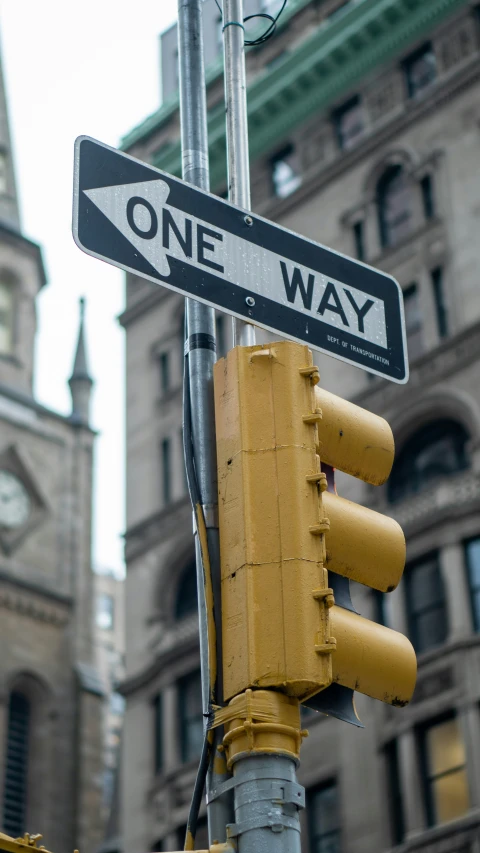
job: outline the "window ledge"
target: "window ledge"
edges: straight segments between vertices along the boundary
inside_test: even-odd
[[[472,809],[462,817],[441,825],[429,828],[412,833],[410,838],[402,845],[393,849],[405,853],[411,853],[422,850],[426,853],[434,853],[439,849],[438,842],[449,839],[462,842],[462,849],[468,849],[468,842],[478,840],[478,830],[480,826],[480,809]],[[459,834],[462,839],[455,839]]]
[[[411,248],[411,253],[414,254],[417,250],[416,241],[432,235],[437,230],[441,230],[441,234],[435,236],[439,237],[443,235],[444,224],[442,219],[438,215],[433,217],[416,228],[406,237],[395,245],[383,248],[380,253],[371,258],[367,258],[365,262],[372,266],[383,269],[385,264],[389,268],[396,267],[404,259],[397,256],[405,252],[405,249]]]

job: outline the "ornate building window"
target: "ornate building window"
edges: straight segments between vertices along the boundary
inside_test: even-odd
[[[393,467],[388,486],[388,497],[390,502],[396,502],[421,491],[437,480],[465,469],[470,466],[466,447],[469,437],[464,427],[458,422],[446,419],[429,422],[414,434],[405,444],[398,455]]]
[[[339,146],[341,150],[348,150],[355,146],[359,140],[363,135],[365,127],[363,106],[359,96],[356,96],[334,112],[334,122]]]
[[[420,94],[427,89],[437,76],[436,61],[434,52],[431,43],[426,43],[407,58],[404,62],[404,71],[406,80],[408,96],[412,98]]]
[[[413,283],[403,291],[406,333],[407,337],[408,352],[410,360],[414,360],[422,354],[424,349],[423,340],[423,320],[420,306],[419,291],[416,283]]]
[[[431,271],[431,278],[434,300],[437,323],[438,337],[443,338],[448,335],[448,317],[443,284],[443,271],[440,266]]]
[[[113,597],[107,593],[101,593],[97,596],[96,617],[96,623],[99,628],[103,630],[113,630],[114,622],[114,601]]]
[[[31,710],[29,701],[21,692],[11,692],[8,711],[6,761],[5,766],[3,817],[3,828],[7,834],[16,837],[23,835],[26,830],[25,823],[26,819],[30,722]]]
[[[411,182],[403,166],[399,165],[393,165],[386,170],[380,179],[377,186],[377,197],[380,237],[381,244],[383,248],[393,247],[409,235],[413,225],[413,198]]]
[[[471,597],[475,630],[480,633],[480,537],[475,538],[466,543],[465,547],[470,593]]]
[[[421,653],[445,643],[447,635],[447,620],[445,596],[437,553],[408,567],[405,577],[406,583],[407,612],[410,638],[417,653]]]
[[[274,194],[280,198],[285,198],[294,192],[301,185],[301,179],[295,150],[291,144],[273,157],[271,161],[271,172]]]
[[[438,721],[423,728],[420,733],[420,740],[423,768],[423,775],[428,821],[430,826],[443,823],[462,816],[468,811],[470,805],[466,767],[465,746],[457,719],[451,718]]]
[[[193,558],[182,574],[179,582],[175,607],[175,619],[178,620],[182,619],[189,615],[198,611],[197,585],[196,566],[195,559]]]
[[[162,478],[162,495],[164,507],[166,506],[171,502],[172,496],[172,474],[171,445],[170,438],[167,437],[162,440],[161,445]]]
[[[364,261],[366,256],[365,251],[364,226],[364,222],[360,220],[353,225],[353,233],[355,248],[355,255],[359,261]]]
[[[183,762],[189,762],[198,758],[202,749],[204,733],[200,670],[181,678],[178,684],[178,694],[181,743],[181,756]]]
[[[340,822],[338,788],[336,782],[332,781],[308,792],[308,804],[310,847],[311,853],[340,853]]]
[[[162,772],[164,764],[163,737],[163,697],[161,692],[155,696],[153,703],[154,723],[154,771],[156,775]]]
[[[14,305],[14,290],[12,286],[0,281],[0,354],[11,354],[13,347],[13,327]]]
[[[162,396],[166,395],[170,389],[171,382],[170,371],[170,361],[169,354],[166,350],[160,354],[159,359],[160,383],[160,391]]]

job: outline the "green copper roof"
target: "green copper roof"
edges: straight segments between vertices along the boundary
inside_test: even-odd
[[[393,59],[455,9],[468,5],[468,0],[362,0],[347,10],[343,16],[321,26],[297,48],[288,53],[274,68],[258,75],[248,89],[248,111],[250,156],[252,160],[269,151],[287,137],[289,133],[313,114],[325,109],[359,83],[360,79],[377,66]],[[211,179],[212,187],[218,186],[225,178],[226,159],[224,106],[223,102],[209,112],[208,121]],[[124,139],[122,147],[126,149],[162,125],[178,107],[178,96]],[[173,174],[181,175],[180,140],[160,149],[154,163],[156,167]],[[221,70],[220,63],[207,72],[207,85]],[[292,14],[306,4],[306,0],[298,0],[290,6]]]

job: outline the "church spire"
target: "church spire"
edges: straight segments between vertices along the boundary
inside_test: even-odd
[[[72,374],[69,380],[69,384],[72,398],[72,411],[71,416],[73,420],[87,424],[89,423],[89,418],[90,398],[93,381],[89,373],[87,362],[84,329],[85,300],[83,297],[79,300],[80,308],[80,320],[77,346]]]
[[[7,102],[1,52],[0,50],[0,223],[20,232],[20,217],[14,170],[12,145],[11,141]]]

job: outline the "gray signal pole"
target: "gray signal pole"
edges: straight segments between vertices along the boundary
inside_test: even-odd
[[[299,805],[304,799],[304,791],[296,780],[296,765],[294,759],[282,754],[246,754],[237,756],[233,768],[235,827],[238,853],[300,853],[300,832]],[[243,15],[243,0],[223,0],[224,60],[229,201],[247,210],[251,209],[248,133]],[[255,345],[255,327],[249,323],[233,319],[234,345],[249,346]]]
[[[247,109],[246,94],[245,54],[243,20],[243,0],[223,0],[224,44],[225,90],[227,155],[229,201],[248,211],[251,207]],[[234,345],[251,346],[255,344],[255,326],[233,317]]]
[[[211,703],[210,670],[216,663],[218,696],[223,699],[221,651],[220,573],[219,557],[218,504],[213,386],[213,366],[216,359],[215,328],[215,313],[213,309],[193,299],[186,299],[186,350],[188,354],[188,370],[192,437],[195,471],[206,529],[215,607],[215,620],[217,627],[217,648],[216,661],[209,660],[208,630],[204,586],[204,575],[198,529],[196,535],[197,584],[198,588],[203,711],[205,716],[205,726]],[[182,175],[185,180],[204,190],[209,190],[209,175],[206,98],[203,50],[203,25],[201,0],[178,0],[178,23],[180,86],[180,110],[182,153]],[[226,826],[231,820],[231,795],[228,793],[208,804],[208,822],[210,845],[215,841],[223,842],[226,838]],[[215,789],[229,778],[228,774],[219,773],[217,747],[222,741],[222,729],[215,729],[212,754],[207,780],[207,790]]]

